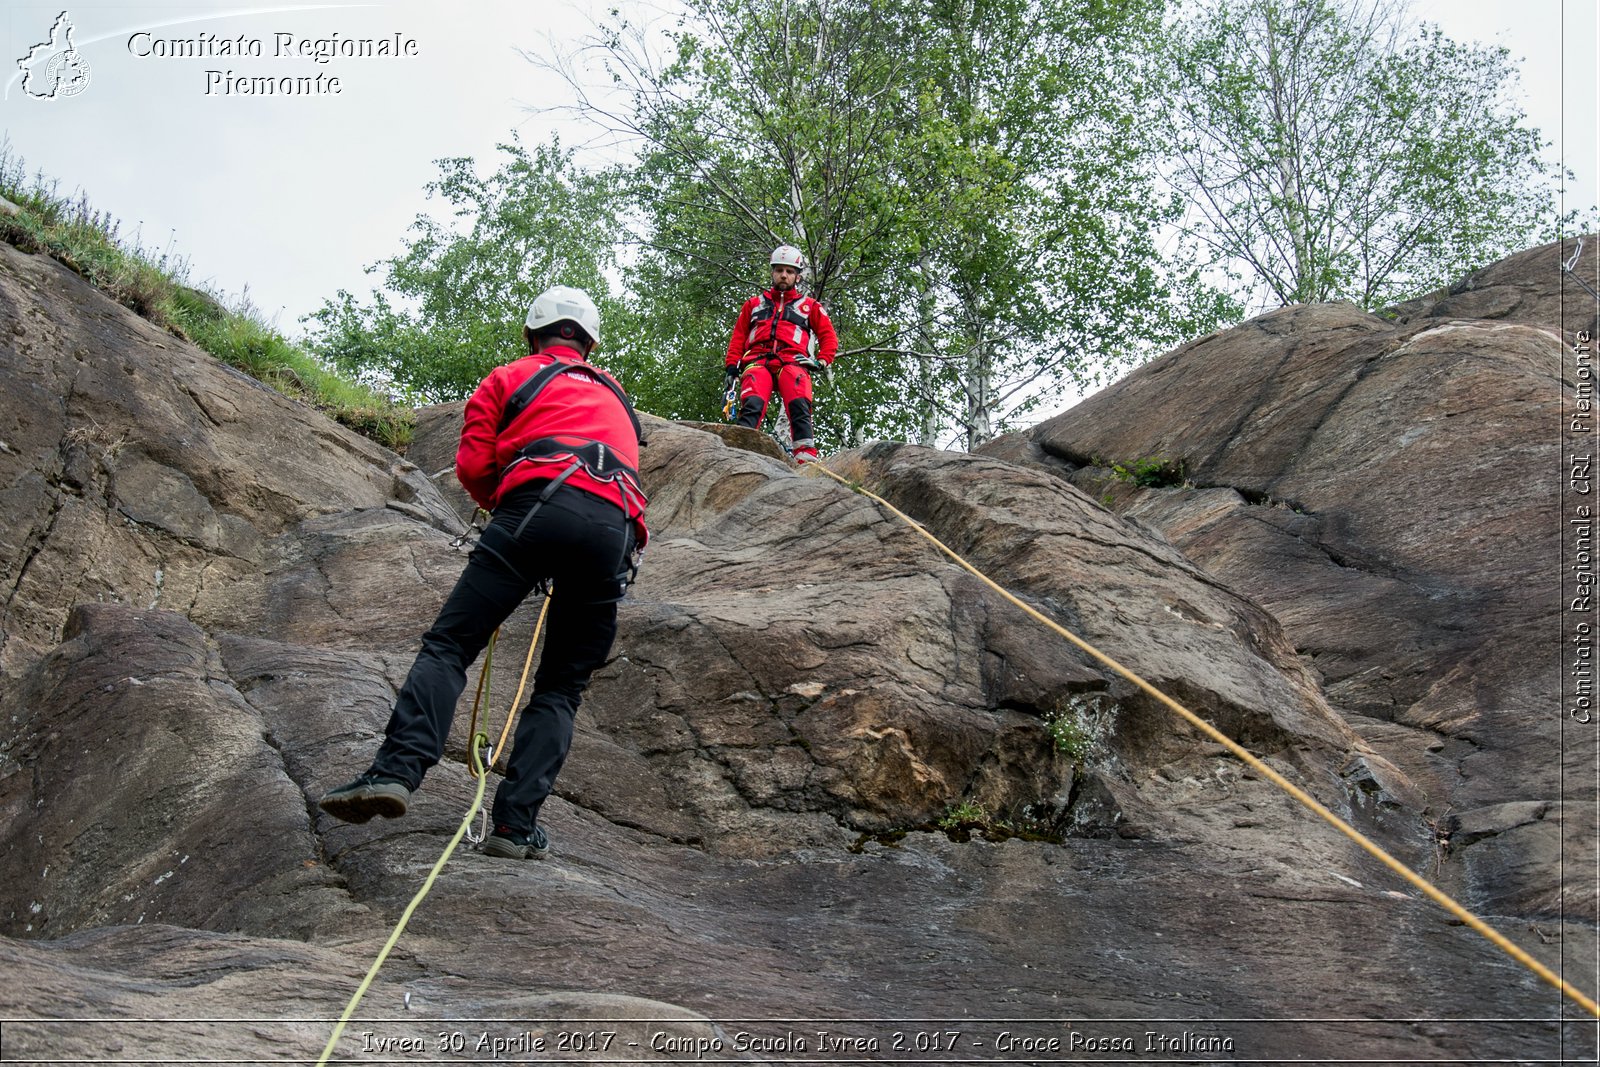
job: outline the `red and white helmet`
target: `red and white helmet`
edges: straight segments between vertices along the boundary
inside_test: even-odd
[[[532,303],[525,321],[527,328],[536,332],[542,327],[565,321],[573,322],[585,333],[593,344],[598,345],[600,338],[600,317],[598,309],[589,296],[582,290],[567,286],[554,286],[541,293]]]
[[[773,251],[770,258],[770,266],[790,266],[798,272],[803,272],[805,267],[804,255],[799,248],[789,245],[782,245]]]

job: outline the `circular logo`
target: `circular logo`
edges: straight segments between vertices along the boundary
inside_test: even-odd
[[[88,86],[91,72],[89,63],[75,48],[53,54],[46,67],[45,80],[50,89],[46,92],[49,97],[70,97],[79,94]]]

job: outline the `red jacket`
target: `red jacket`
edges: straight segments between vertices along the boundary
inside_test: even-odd
[[[586,362],[577,350],[559,345],[493,369],[467,402],[455,470],[462,485],[478,504],[491,512],[510,491],[533,480],[556,478],[576,461],[570,454],[518,459],[518,451],[534,440],[553,438],[576,445],[600,441],[627,469],[638,471],[638,441],[628,410],[601,378],[610,379],[606,372]],[[649,537],[643,518],[647,501],[641,485],[626,473],[609,480],[595,477],[581,463],[565,482],[618,505],[634,523],[637,547],[642,548]],[[554,376],[501,433],[498,429],[508,400],[526,380],[559,360],[580,370]]]
[[[837,352],[838,340],[832,324],[820,303],[792,287],[784,291],[771,289],[746,301],[742,307],[732,333],[726,359],[727,366],[738,366],[769,355],[789,362],[807,354],[812,336],[816,336],[819,346],[817,356],[826,364],[831,364]]]

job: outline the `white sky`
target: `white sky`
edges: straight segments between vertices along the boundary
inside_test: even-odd
[[[592,24],[586,0],[535,3],[489,0],[453,5],[386,0],[357,5],[250,6],[238,3],[72,3],[75,46],[90,65],[90,84],[71,99],[35,100],[23,94],[14,61],[46,38],[63,6],[8,0],[0,24],[3,129],[14,154],[122,220],[124,235],[139,231],[143,245],[188,257],[194,281],[231,295],[244,291],[281,330],[300,333],[299,319],[343,286],[365,296],[374,281],[362,268],[395,252],[417,213],[439,209],[422,195],[440,157],[466,155],[494,167],[495,144],[516,128],[529,144],[549,136],[559,122],[528,108],[565,100],[565,86],[521,57],[516,49],[547,50],[550,33],[571,39]],[[1413,10],[1457,39],[1504,44],[1522,59],[1524,108],[1579,177],[1572,200],[1597,201],[1597,33],[1595,0],[1416,0]],[[415,57],[334,59],[325,64],[271,55],[278,32],[301,38],[402,36],[417,41]],[[160,38],[244,35],[264,42],[262,58],[167,58],[133,55],[128,38],[141,30]],[[260,97],[206,94],[208,68],[250,75],[337,76],[339,95]],[[583,133],[569,124],[563,139],[575,144]],[[639,0],[620,0],[617,6],[637,11]]]

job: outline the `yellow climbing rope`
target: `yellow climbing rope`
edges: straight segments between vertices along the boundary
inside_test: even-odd
[[[486,645],[484,664],[481,670],[469,719],[469,736],[474,736],[478,733],[480,708],[485,707],[491,677],[492,661],[500,633],[500,628],[496,628]]]
[[[499,738],[489,755],[488,766],[492,766],[498,754],[502,752],[507,738],[511,733],[512,726],[518,711],[529,673],[532,659],[550,606],[550,595],[546,594],[528,647],[517,689]]]
[[[414,912],[431,889],[438,875],[466,832],[483,799],[487,778],[480,756],[480,748],[489,744],[485,733],[476,733],[471,740],[471,755],[473,770],[479,781],[474,801],[451,840],[431,870],[422,886],[405,909],[397,924],[347,1005],[317,1062],[317,1067],[324,1067],[355,1010],[404,930]]]
[[[498,739],[485,760],[485,769],[492,768],[510,735],[530,670],[532,660],[550,604],[550,594],[544,596],[540,612],[527,650],[517,689]],[[479,700],[475,698],[469,733],[477,733]],[[483,841],[486,833],[487,811],[484,815],[485,824],[481,826],[478,835],[469,834],[469,839],[476,843]],[[485,672],[480,674],[479,697],[483,696],[488,663],[487,658]],[[492,657],[493,648],[500,632],[497,628],[488,646],[488,655]]]
[[[1127,668],[1007,591],[938,539],[923,526],[878,495],[850,481],[817,462],[806,463],[802,471],[816,470],[853,491],[865,495],[892,513],[962,567],[1008,601],[1170,709],[1328,823],[1501,950],[1600,1020],[1600,1006],[1427,880],[1422,878],[1326,807],[1206,721]]]
[[[478,782],[474,799],[457,830],[434,865],[427,877],[402,914],[398,922],[345,1008],[317,1063],[317,1067],[324,1067],[354,1012],[403,932],[413,914],[431,889],[439,873],[467,833],[473,818],[482,808],[489,769],[510,731],[527,679],[532,659],[549,606],[550,598],[546,594],[530,643],[515,696],[496,747],[488,750],[488,733],[478,730],[478,711],[490,703],[490,679],[493,653],[500,633],[498,628],[488,642],[471,713],[469,756],[472,773]]]

